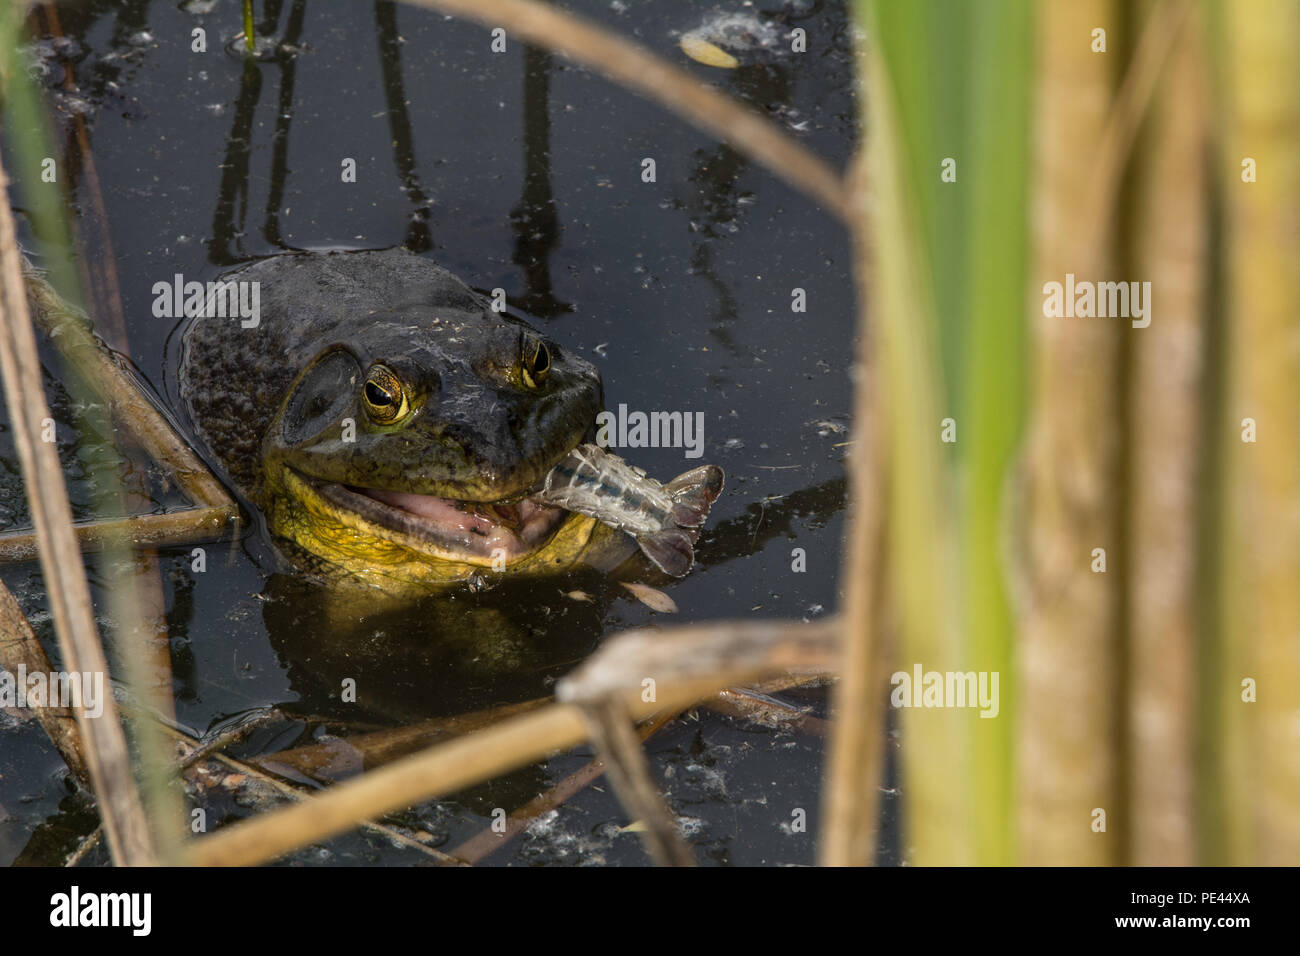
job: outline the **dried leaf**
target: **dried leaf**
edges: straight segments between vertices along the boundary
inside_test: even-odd
[[[653,610],[663,613],[677,613],[678,607],[668,594],[658,589],[644,584],[633,582],[621,582],[623,587],[633,594],[637,599]]]

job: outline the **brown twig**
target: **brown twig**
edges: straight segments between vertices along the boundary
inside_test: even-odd
[[[645,754],[631,718],[623,702],[614,695],[582,707],[591,739],[621,802],[633,821],[640,821],[644,826],[642,838],[651,859],[661,866],[696,866],[694,856],[675,825],[666,802],[654,782]]]
[[[253,763],[272,773],[295,772],[321,782],[336,782],[365,768],[372,769],[434,744],[491,726],[506,718],[533,711],[550,703],[549,698],[541,698],[448,717],[435,718],[412,725],[338,737],[249,759]]]
[[[1116,642],[1118,569],[1105,573],[1091,571],[1096,547],[1116,556],[1119,544],[1116,499],[1119,448],[1114,423],[1120,420],[1120,327],[1113,321],[1064,322],[1038,313],[1031,324],[1030,420],[1026,431],[1025,538],[1013,554],[1023,576],[1020,588],[1016,760],[1027,769],[1018,779],[1019,841],[1022,862],[1079,865],[1117,862],[1116,825],[1100,834],[1087,825],[1097,808],[1115,812],[1118,798],[1118,733],[1113,691],[1121,666]],[[1093,147],[1113,120],[1114,81],[1109,64],[1075,40],[1114,14],[1115,3],[1094,1],[1042,6],[1039,19],[1035,139],[1039,168],[1034,192],[1031,276],[1057,279],[1077,270],[1087,252],[1075,231],[1106,198],[1084,192],[1099,162]],[[1095,249],[1113,250],[1109,234],[1089,239]],[[1093,264],[1104,271],[1114,265],[1109,253]],[[1113,824],[1122,824],[1123,814],[1114,812]]]
[[[356,777],[297,804],[228,826],[189,845],[188,862],[193,865],[212,866],[248,865],[274,859],[297,848],[349,830],[360,822],[442,794],[452,792],[524,765],[552,752],[572,747],[584,739],[586,728],[578,708],[555,705],[508,721],[473,736],[460,738]]]
[[[102,840],[104,831],[102,825],[97,825],[93,831],[79,843],[77,847],[67,857],[64,862],[65,867],[70,868],[78,866],[85,858]]]
[[[49,674],[54,670],[49,659],[9,589],[0,581],[0,668],[16,676],[23,667],[27,673]],[[84,785],[90,781],[73,710],[48,700],[45,705],[33,708],[34,714],[73,774]]]
[[[1206,426],[1201,401],[1205,388],[1206,277],[1209,272],[1208,167],[1208,105],[1200,32],[1185,28],[1173,39],[1166,76],[1152,103],[1141,149],[1135,152],[1136,174],[1140,177],[1131,227],[1134,275],[1149,276],[1160,293],[1160,319],[1133,337],[1131,349],[1131,397],[1128,403],[1130,439],[1129,515],[1131,580],[1143,585],[1129,589],[1129,666],[1127,775],[1132,809],[1128,862],[1138,865],[1188,865],[1195,862],[1195,666],[1198,632],[1196,608],[1197,500],[1198,468]]]
[[[245,775],[259,784],[275,791],[281,797],[294,803],[309,799],[309,794],[303,788],[282,780],[254,765],[214,750],[205,760],[194,763],[193,767],[201,768],[209,764],[220,764],[239,775]],[[408,834],[405,829],[376,820],[366,820],[358,823],[358,829],[429,857],[432,862],[442,865],[458,866],[463,864],[445,853]],[[172,728],[169,731],[183,741],[197,743],[194,739]]]
[[[251,763],[247,763],[201,744],[197,738],[165,720],[157,720],[161,732],[182,744],[186,751],[202,749],[208,750],[207,761],[221,764],[236,773],[245,775],[274,790],[285,799],[297,802],[307,799],[308,795],[302,789],[287,782]],[[359,824],[360,828],[373,834],[400,844],[424,855],[441,864],[460,865],[459,861],[392,826],[377,821],[369,820]],[[181,766],[188,768],[196,764],[191,762],[193,751],[181,758]],[[150,719],[157,719],[157,715],[150,715]],[[123,707],[130,713],[131,708]],[[133,716],[140,716],[138,711]]]
[[[209,739],[198,740],[194,749],[180,761],[179,768],[184,770],[218,752],[223,750],[244,739],[255,730],[283,718],[277,709],[272,709],[243,720],[235,726]]]
[[[824,802],[825,827],[820,840],[820,861],[827,866],[866,865],[874,860],[879,788],[883,763],[885,668],[881,630],[882,571],[885,561],[886,456],[888,416],[883,413],[882,386],[876,373],[870,331],[872,222],[868,192],[867,154],[864,148],[857,158],[853,180],[852,231],[854,242],[858,308],[853,425],[858,436],[849,453],[851,519],[844,573],[845,605],[839,683],[834,695],[835,721],[832,726]]]
[[[587,726],[579,706],[553,705],[432,748],[333,787],[301,804],[235,824],[194,843],[187,858],[193,865],[248,865],[279,857],[297,847],[338,834],[367,819],[481,782],[586,740]],[[628,632],[609,641],[582,666],[578,679],[569,678],[557,688],[585,702],[621,693],[633,717],[646,716],[661,709],[685,708],[725,687],[788,670],[825,671],[833,661],[838,622],[830,618],[806,624],[781,622],[727,622],[655,632]],[[642,675],[658,673],[656,700],[643,699]],[[633,656],[640,649],[652,666],[636,665]],[[680,659],[688,651],[696,660]]]
[[[61,354],[88,385],[108,406],[113,418],[126,428],[155,462],[163,467],[196,505],[228,508],[237,515],[232,499],[203,463],[153,403],[145,397],[133,375],[94,335],[84,314],[64,301],[36,268],[24,259],[23,270],[29,301],[35,320],[57,346]]]
[[[448,853],[456,861],[472,865],[501,848],[509,841],[522,832],[539,816],[562,805],[603,775],[606,768],[600,760],[593,760],[563,779],[557,784],[510,814],[500,832],[490,825]],[[659,712],[639,729],[639,738],[643,742],[678,716],[681,710]]]
[[[137,547],[160,547],[207,542],[220,537],[238,521],[238,511],[233,505],[228,507],[200,507],[162,514],[141,515],[126,518],[95,521],[75,522],[73,529],[79,548],[84,553],[95,553],[118,545],[123,541]],[[39,554],[39,539],[35,532],[23,531],[0,534],[0,563],[20,563],[36,559]]]
[[[0,203],[0,358],[7,404],[34,522],[41,545],[40,559],[65,667],[76,672],[108,673],[94,618],[88,586],[72,526],[72,514],[56,449],[52,444],[36,440],[49,411],[41,385],[40,368],[12,215],[7,203]],[[111,695],[105,697],[101,719],[88,719],[83,708],[77,708],[77,721],[86,745],[88,769],[114,860],[129,866],[153,860],[152,838],[132,772],[124,736]],[[0,193],[9,188],[8,174],[0,166]]]
[[[557,700],[582,704],[634,689],[640,694],[647,680],[653,681],[655,694],[692,682],[712,682],[717,689],[763,676],[784,672],[807,673],[832,673],[838,665],[839,618],[830,617],[807,623],[781,621],[741,622],[724,621],[659,630],[645,627],[618,634],[557,685]]]
[[[1223,204],[1223,300],[1215,306],[1211,325],[1223,336],[1214,355],[1222,369],[1214,463],[1217,485],[1206,499],[1216,539],[1203,558],[1213,564],[1216,595],[1202,607],[1211,624],[1196,703],[1201,722],[1200,812],[1203,861],[1224,865],[1291,866],[1300,858],[1300,752],[1296,739],[1300,709],[1300,464],[1295,437],[1300,434],[1300,352],[1297,348],[1296,302],[1300,297],[1300,238],[1295,213],[1300,206],[1300,104],[1292,81],[1300,37],[1300,23],[1289,0],[1219,6],[1221,32],[1215,44],[1224,96],[1214,129],[1220,149],[1213,180]],[[1249,157],[1257,167],[1256,181],[1246,181],[1242,164]],[[1258,432],[1246,440],[1247,417]]]
[[[1110,112],[1090,163],[1085,195],[1089,196],[1088,212],[1078,230],[1080,255],[1075,271],[1083,277],[1090,277],[1103,262],[1109,247],[1107,239],[1113,226],[1120,186],[1142,118],[1146,114],[1158,79],[1188,17],[1193,4],[1179,0],[1162,0],[1148,20],[1129,68],[1111,106]]]

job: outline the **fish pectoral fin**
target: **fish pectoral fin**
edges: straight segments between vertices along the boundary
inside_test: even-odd
[[[712,504],[721,493],[724,483],[724,471],[716,465],[704,465],[682,474],[667,483],[664,488],[674,501],[673,519],[679,527],[698,528],[704,524]]]
[[[641,550],[654,565],[668,575],[678,578],[685,576],[691,569],[694,558],[692,541],[686,532],[674,528],[637,536],[636,540]]]

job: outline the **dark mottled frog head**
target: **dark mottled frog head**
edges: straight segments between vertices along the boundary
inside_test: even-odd
[[[260,322],[247,329],[237,319],[195,318],[186,330],[180,389],[196,431],[239,487],[266,514],[272,531],[317,556],[379,585],[392,579],[457,580],[479,569],[533,570],[570,564],[591,539],[592,521],[521,499],[591,429],[602,400],[598,371],[521,321],[499,313],[447,271],[406,251],[394,251],[280,256],[255,263],[223,278],[259,284]]]

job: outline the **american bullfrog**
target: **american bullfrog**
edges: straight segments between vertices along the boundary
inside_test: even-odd
[[[320,572],[393,592],[428,591],[497,571],[521,576],[562,571],[579,564],[610,570],[633,554],[632,539],[595,519],[526,497],[573,448],[591,439],[604,396],[598,370],[519,319],[496,311],[452,273],[412,252],[398,250],[286,254],[257,261],[224,276],[222,281],[258,283],[260,312],[256,325],[221,316],[192,318],[183,335],[179,390],[195,432],[232,483],[265,517],[271,534],[293,543],[289,551]]]

